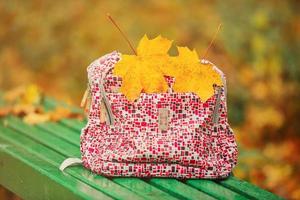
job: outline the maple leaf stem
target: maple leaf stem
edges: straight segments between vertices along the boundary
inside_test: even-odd
[[[204,54],[202,58],[203,59],[205,59],[206,58],[208,53],[216,38],[222,26],[222,24],[220,23],[217,29],[217,30],[214,35],[211,41]]]
[[[121,29],[120,27],[116,22],[111,16],[108,12],[107,15],[108,18],[112,23],[119,31],[128,44],[131,49],[135,55],[137,55],[136,51],[126,35]]]

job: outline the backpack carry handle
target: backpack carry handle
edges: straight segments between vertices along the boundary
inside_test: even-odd
[[[219,110],[221,101],[221,97],[222,89],[223,88],[219,87],[217,89],[217,95],[216,100],[215,107],[213,111],[212,118],[212,122],[213,124],[217,124],[219,120],[219,116],[220,114]],[[226,79],[224,73],[215,65],[211,62],[205,59],[201,59],[201,61],[200,62],[205,65],[209,64],[213,66],[213,68],[221,77],[224,89],[225,97],[225,103],[226,105],[227,88],[226,83]]]

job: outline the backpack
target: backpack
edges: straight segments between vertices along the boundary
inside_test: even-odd
[[[106,176],[158,177],[191,178],[223,178],[228,176],[237,162],[237,147],[232,130],[228,124],[226,102],[226,81],[222,72],[210,62],[203,60],[204,64],[210,65],[221,75],[223,82],[223,87],[214,86],[214,95],[205,102],[201,101],[199,97],[193,93],[177,93],[172,91],[172,85],[176,80],[171,77],[165,77],[169,87],[168,92],[151,94],[141,93],[140,97],[134,102],[128,101],[124,95],[118,91],[122,83],[121,78],[113,75],[112,71],[115,65],[123,56],[115,51],[96,60],[90,64],[87,70],[88,74],[88,83],[90,98],[88,121],[81,133],[81,151],[82,157],[80,161],[87,168],[96,173]]]

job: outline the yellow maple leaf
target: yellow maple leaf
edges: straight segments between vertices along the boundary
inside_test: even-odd
[[[165,80],[164,76],[170,76],[175,78],[175,82],[173,88],[175,92],[193,92],[199,96],[203,102],[210,98],[214,93],[213,84],[222,85],[222,81],[220,75],[215,71],[211,65],[204,65],[199,62],[199,58],[197,53],[195,50],[191,50],[186,47],[177,47],[178,49],[179,55],[175,57],[171,57],[167,54],[173,42],[160,36],[159,36],[151,40],[145,35],[141,40],[137,48],[137,55],[123,55],[121,60],[116,64],[113,72],[115,76],[120,76],[123,81],[120,91],[131,101],[137,99],[142,91],[146,93],[159,93],[166,92],[168,86]]]
[[[4,99],[8,102],[12,103],[13,102],[17,102],[20,104],[39,104],[41,100],[42,96],[41,92],[38,86],[34,84],[32,84],[25,86],[21,86],[13,89],[9,91],[4,95]]]
[[[33,84],[28,85],[25,89],[25,92],[22,99],[23,103],[30,104],[38,104],[40,102],[41,98],[41,93],[37,85]]]
[[[122,85],[120,90],[128,99],[132,101],[138,98],[141,92],[143,91],[146,93],[157,93],[166,92],[168,87],[164,77],[163,71],[161,70],[164,66],[169,64],[170,58],[168,52],[173,42],[160,36],[153,39],[149,39],[146,34],[141,40],[138,45],[137,50],[137,55],[122,55],[122,59],[116,64],[113,71],[114,75],[122,77]]]
[[[204,65],[199,62],[199,58],[195,50],[192,51],[186,47],[177,47],[179,53],[177,57],[172,57],[172,65],[167,65],[164,71],[169,73],[169,75],[175,77],[175,82],[173,88],[175,92],[193,92],[198,95],[203,102],[204,102],[214,94],[213,84],[222,85],[222,80],[219,74],[215,71],[211,65]]]

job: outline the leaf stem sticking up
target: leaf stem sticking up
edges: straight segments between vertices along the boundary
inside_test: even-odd
[[[125,34],[120,28],[119,26],[111,16],[108,12],[107,15],[108,18],[112,23],[119,31],[128,44],[131,49],[135,55],[137,55],[136,51],[126,35]]]
[[[207,56],[208,52],[212,46],[220,30],[222,26],[222,24],[220,23],[217,29],[217,30],[214,35],[209,45],[204,54],[202,58],[202,59],[206,60],[205,59]]]

